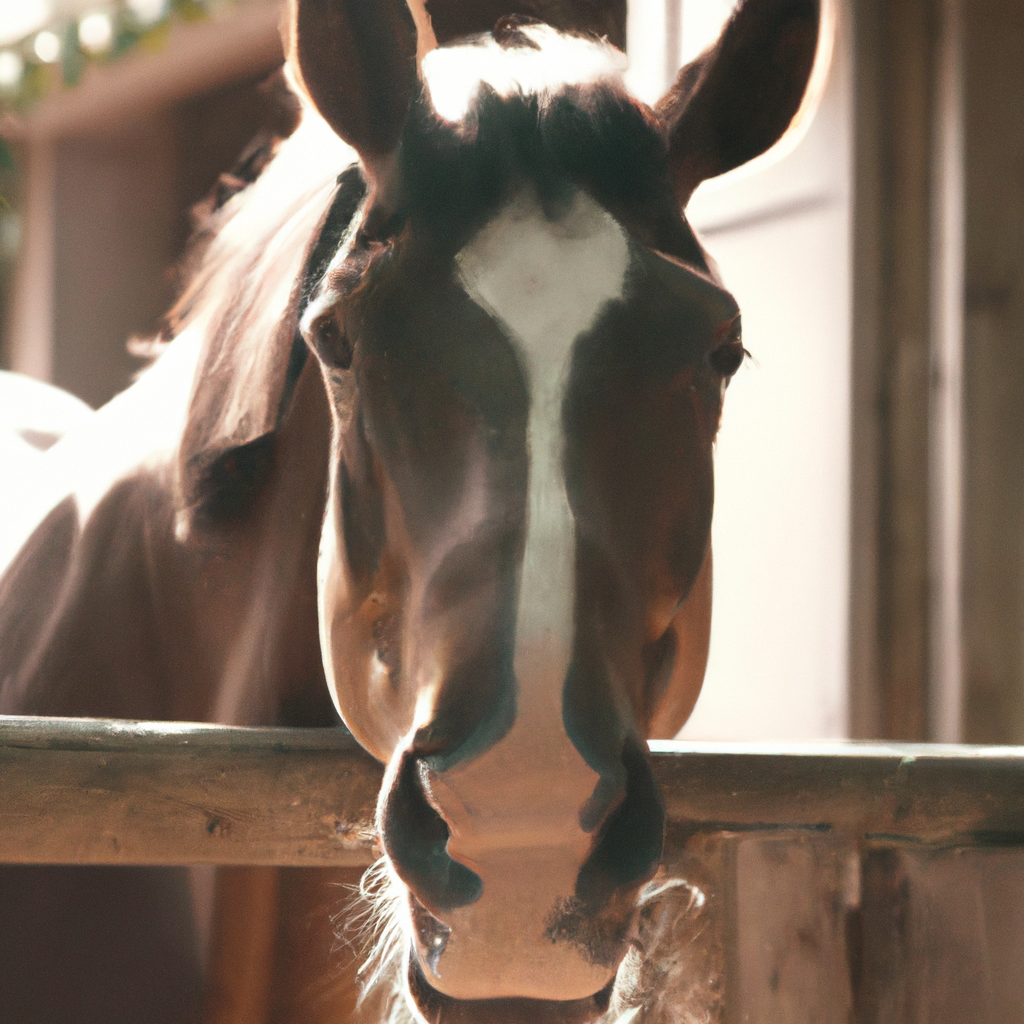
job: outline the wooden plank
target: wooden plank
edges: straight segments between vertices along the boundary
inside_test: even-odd
[[[352,866],[370,864],[375,857],[372,820],[382,769],[344,730],[250,729],[170,724],[7,718],[0,721],[0,861],[19,863],[112,864],[180,864],[195,863],[314,866]]]
[[[730,898],[735,918],[736,945],[730,976],[730,1021],[769,1021],[773,1024],[823,1024],[851,1019],[852,1001],[846,939],[848,913],[857,903],[860,862],[852,845],[817,835],[745,837],[737,843],[735,884]]]
[[[342,730],[250,729],[178,723],[145,723],[8,717],[0,721],[0,862],[86,864],[233,864],[355,867],[374,860],[373,814],[383,769]],[[938,846],[1024,846],[1024,749],[836,744],[793,747],[658,742],[652,744],[654,767],[665,797],[672,844],[680,845],[696,834],[793,831],[840,835],[862,843],[908,843]]]
[[[862,898],[854,952],[855,1020],[880,1024],[902,1024],[906,1021],[927,1021],[931,1024],[960,1024],[964,1022],[1004,1022],[1020,1020],[1024,999],[1024,974],[1020,970],[1020,952],[1024,936],[1024,860],[1018,851],[983,849],[934,850],[906,848],[873,851],[863,862]]]
[[[764,745],[651,743],[670,821],[689,824],[691,831],[762,832],[796,830],[832,833],[863,843],[908,843],[941,846],[1024,846],[1024,749],[1016,747],[976,747],[953,745],[843,743],[772,746]]]

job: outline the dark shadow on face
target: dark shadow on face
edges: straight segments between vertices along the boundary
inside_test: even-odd
[[[452,267],[446,275],[404,251],[402,273],[383,272],[348,316],[360,324],[353,371],[357,385],[357,412],[343,445],[342,508],[360,509],[359,515],[344,513],[342,527],[349,573],[361,580],[358,590],[402,589],[395,597],[402,618],[389,657],[401,663],[401,678],[392,677],[392,687],[406,688],[405,707],[415,705],[415,690],[428,683],[434,687],[432,715],[415,736],[411,752],[440,769],[481,752],[506,733],[515,715],[515,684],[512,668],[517,571],[525,529],[527,388],[513,345],[488,314],[471,301],[455,282]]]
[[[565,707],[567,729],[594,770],[620,776],[623,733],[606,721],[615,698],[603,681],[607,675],[624,685],[639,726],[643,729],[645,709],[652,704],[644,692],[645,681],[656,677],[644,664],[644,649],[660,639],[672,615],[689,593],[702,564],[707,547],[713,503],[712,447],[721,409],[722,379],[706,361],[721,324],[736,314],[734,300],[704,275],[637,246],[626,297],[608,307],[592,331],[577,342],[564,408],[566,485],[577,526],[576,664],[566,684]]]

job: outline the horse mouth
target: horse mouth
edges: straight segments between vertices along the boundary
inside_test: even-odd
[[[429,984],[421,970],[414,952],[410,959],[407,978],[409,993],[419,1012],[428,1024],[592,1024],[607,1012],[616,978],[612,978],[605,987],[589,997],[565,1001],[518,997],[486,999],[459,999],[440,993]]]

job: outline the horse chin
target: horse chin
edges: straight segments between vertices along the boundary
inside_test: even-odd
[[[571,1000],[551,1000],[527,998],[459,999],[440,993],[429,984],[418,964],[415,952],[410,955],[407,977],[408,992],[419,1016],[428,1024],[592,1024],[605,1015],[609,1007],[616,978],[612,978],[604,988],[589,997]]]

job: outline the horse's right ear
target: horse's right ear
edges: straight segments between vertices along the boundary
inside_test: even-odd
[[[827,63],[827,35],[821,38],[826,45],[818,49],[822,0],[741,0],[716,43],[681,71],[669,93],[656,105],[656,113],[668,131],[670,161],[680,204],[684,207],[693,191],[702,181],[738,167],[769,149],[784,135],[800,112],[816,57]]]
[[[417,28],[406,0],[288,0],[284,29],[285,47],[294,76],[331,128],[358,152],[364,164],[370,171],[395,149],[418,85]]]

